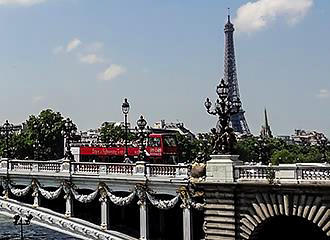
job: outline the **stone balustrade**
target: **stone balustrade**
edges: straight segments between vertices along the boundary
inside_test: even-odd
[[[176,177],[187,177],[188,175],[188,166],[183,164],[174,165],[162,164],[147,164],[147,172],[149,176],[161,176],[165,177],[169,176]]]
[[[236,182],[243,182],[264,181],[268,181],[276,183],[285,182],[293,182],[297,183],[302,182],[313,182],[317,181],[321,182],[326,181],[330,181],[330,166],[323,164],[308,165],[290,164],[285,165],[273,166],[246,165],[240,165],[234,167],[234,178]]]
[[[19,173],[27,173],[25,172],[42,174],[44,172],[51,174],[53,173],[64,174],[70,173],[72,176],[77,175],[84,175],[88,176],[92,175],[113,176],[113,175],[126,177],[133,176],[157,177],[170,178],[177,178],[188,179],[188,166],[183,164],[174,165],[160,164],[149,164],[145,162],[127,163],[101,163],[79,162],[69,162],[68,160],[48,161],[15,160],[17,159],[8,160],[6,159],[1,159],[0,172],[5,173],[8,166],[8,173],[12,174]]]

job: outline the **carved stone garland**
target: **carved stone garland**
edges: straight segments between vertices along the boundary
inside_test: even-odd
[[[108,188],[105,188],[105,191],[111,202],[116,205],[121,206],[125,206],[129,204],[134,200],[136,193],[136,191],[135,190],[126,197],[120,197],[116,196],[109,191]]]
[[[62,192],[63,186],[61,185],[57,190],[53,191],[48,191],[40,187],[40,185],[37,186],[40,188],[38,188],[41,195],[45,198],[49,200],[52,200],[58,198],[61,192]]]
[[[177,203],[179,199],[180,196],[178,195],[173,198],[174,199],[168,200],[163,200],[157,199],[153,196],[147,192],[146,191],[146,195],[149,200],[153,206],[158,207],[156,208],[165,210],[173,208]]]
[[[76,200],[82,203],[89,203],[93,201],[96,197],[98,195],[99,189],[100,188],[98,188],[93,192],[87,195],[79,194],[77,191],[72,188],[71,189],[72,195],[74,196],[75,200]]]

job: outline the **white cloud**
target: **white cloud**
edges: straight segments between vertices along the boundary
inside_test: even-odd
[[[66,51],[69,52],[70,52],[76,48],[81,44],[81,41],[77,38],[74,39],[68,43],[67,48],[66,46]]]
[[[83,55],[79,57],[80,62],[91,64],[95,64],[104,62],[104,59],[100,57],[99,57],[95,54],[86,54],[88,55]]]
[[[45,0],[0,0],[0,5],[14,5],[29,6],[40,3],[47,1]]]
[[[102,80],[107,80],[105,81],[111,80],[125,73],[126,73],[126,69],[123,66],[115,64],[113,64],[104,71],[104,72],[99,75],[99,78]]]
[[[257,31],[262,29],[266,27],[278,17],[283,17],[287,19],[288,24],[294,24],[300,21],[307,13],[313,4],[313,0],[258,0],[254,2],[249,2],[241,6],[237,11],[237,15],[234,22],[236,29],[240,32],[245,32],[249,33]]]
[[[64,47],[62,46],[57,46],[59,47],[55,47],[53,50],[53,54],[55,54],[55,55],[60,53],[64,51]]]
[[[327,89],[320,89],[319,93],[317,95],[318,98],[324,98],[322,99],[326,98],[329,98],[330,96],[330,91]]]

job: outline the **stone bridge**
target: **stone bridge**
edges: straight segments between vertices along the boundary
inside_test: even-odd
[[[216,155],[206,165],[206,177],[192,178],[188,165],[165,165],[137,162],[133,164],[68,162],[64,160],[54,161],[27,161],[2,159],[0,165],[0,174],[3,195],[0,199],[0,213],[10,216],[17,214],[26,215],[31,214],[33,223],[83,239],[178,239],[193,240],[206,239],[237,240],[286,239],[308,239],[329,240],[330,232],[329,208],[330,204],[330,166],[325,164],[303,164],[272,166],[246,165],[237,160],[237,156]]]
[[[237,240],[292,239],[329,239],[330,233],[330,166],[326,164],[297,164],[274,166],[244,165],[237,160],[237,156],[212,156],[212,160],[207,163],[206,181],[201,181],[197,184],[205,193],[205,204],[204,219],[205,239]]]
[[[173,165],[147,164],[143,162],[137,162],[133,164],[117,163],[94,163],[70,162],[65,160],[53,161],[35,161],[2,159],[0,165],[1,184],[3,195],[0,199],[0,213],[10,216],[15,214],[26,215],[31,214],[33,223],[83,239],[160,239],[162,235],[166,235],[170,239],[189,239],[193,235],[191,225],[192,209],[201,209],[202,204],[193,200],[188,193],[188,165]]]

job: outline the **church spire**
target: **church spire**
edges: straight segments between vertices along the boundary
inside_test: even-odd
[[[262,138],[271,138],[273,137],[272,134],[269,123],[268,122],[267,111],[265,107],[264,112],[264,121],[265,121],[264,125],[263,125],[261,130],[260,135]]]

